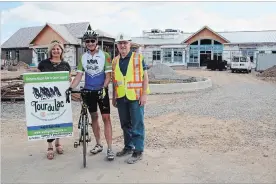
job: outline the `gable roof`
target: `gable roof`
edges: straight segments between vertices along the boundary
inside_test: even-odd
[[[221,38],[222,39],[226,42],[231,42],[216,32],[212,30],[212,29],[207,26],[205,26],[203,27],[199,30],[193,34],[191,35],[182,42],[184,43],[199,33],[205,29],[209,30],[210,31],[214,34]]]
[[[45,26],[38,26],[34,27],[30,27],[22,28],[20,29],[16,32],[6,41],[2,44],[1,48],[28,48],[31,42],[41,31]],[[79,23],[61,24],[58,25],[56,24],[47,24],[51,27],[60,34],[62,35],[59,35],[65,38],[63,39],[73,42],[79,38],[83,36],[90,24],[89,22],[83,22]],[[71,38],[73,37],[74,39]]]
[[[79,44],[76,38],[73,36],[72,35],[65,26],[54,24],[46,23],[46,24],[37,35],[30,43],[32,43],[41,32],[48,26],[51,28],[61,36],[67,43],[74,44]]]
[[[111,38],[115,39],[115,37],[99,29],[94,30],[99,34],[99,37],[104,37]]]
[[[37,26],[35,27],[30,27],[22,28],[17,31],[7,40],[2,44],[1,48],[20,48],[29,47],[29,45],[30,41],[36,37],[36,35],[44,28],[41,26]]]
[[[214,32],[217,34],[228,41],[229,42],[224,44],[229,44],[256,43],[276,43],[276,30],[265,30],[263,31],[239,31],[219,32]],[[195,33],[185,33],[185,32],[173,39],[169,39],[163,38],[165,39],[158,38],[138,37],[132,37],[132,40],[136,43],[143,45],[158,45],[179,44],[185,44],[185,41],[189,39],[194,35],[201,31],[202,30],[200,30]]]
[[[90,25],[90,23],[88,22],[81,22],[79,23],[74,23],[66,24],[62,24],[60,25],[65,26],[68,30],[74,37],[79,38],[83,37],[83,36],[87,30]]]

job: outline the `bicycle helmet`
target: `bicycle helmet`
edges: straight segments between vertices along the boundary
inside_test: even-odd
[[[84,40],[93,39],[97,39],[98,38],[98,34],[94,31],[93,30],[89,30],[84,34],[83,39]]]

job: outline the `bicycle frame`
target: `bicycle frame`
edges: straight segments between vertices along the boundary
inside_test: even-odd
[[[85,128],[86,129],[84,130],[88,130],[89,120],[87,110],[87,105],[84,103],[82,103],[82,106],[80,115],[78,125],[78,129],[82,130],[81,131]],[[84,139],[83,135],[83,132],[80,132],[79,143],[78,145],[80,145],[81,141],[82,143]],[[89,140],[89,139],[85,141],[88,142],[90,142],[91,140],[89,141]],[[87,131],[87,135],[89,135],[88,131]]]
[[[91,142],[91,137],[89,134],[88,127],[89,123],[91,125],[89,122],[88,112],[88,108],[84,101],[84,100],[81,101],[83,101],[80,114],[78,125],[79,133],[79,140],[74,142],[74,148],[76,148],[82,144],[83,148],[83,166],[86,167],[86,162],[87,146],[88,142]],[[85,95],[86,91],[72,91],[72,93],[81,93],[82,99],[83,99],[83,95]]]

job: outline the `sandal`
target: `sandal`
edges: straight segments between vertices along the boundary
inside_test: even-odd
[[[54,145],[56,146],[56,150],[58,154],[63,154],[63,149],[61,145],[59,144]]]
[[[54,158],[54,153],[53,148],[48,148],[47,157],[50,161],[51,160]]]

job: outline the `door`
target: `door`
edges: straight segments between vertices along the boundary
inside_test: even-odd
[[[205,51],[207,52],[201,51],[200,54],[200,66],[207,66],[208,59],[209,60],[211,60],[211,51]]]

